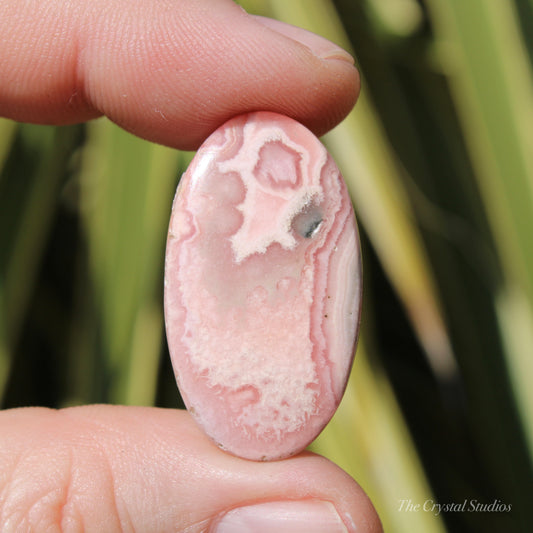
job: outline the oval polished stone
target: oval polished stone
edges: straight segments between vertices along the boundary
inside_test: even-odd
[[[333,415],[343,395],[352,363],[358,329],[361,301],[361,272],[358,236],[351,201],[337,166],[318,139],[302,125],[286,117],[265,111],[233,118],[211,135],[198,151],[178,187],[171,218],[167,245],[165,275],[165,306],[167,337],[176,377],[185,404],[198,423],[219,447],[243,458],[258,460],[280,459],[301,451],[316,437]]]

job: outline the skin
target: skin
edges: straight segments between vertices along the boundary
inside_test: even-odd
[[[156,1],[108,0],[25,0],[0,0],[0,115],[16,120],[44,124],[76,123],[104,115],[139,137],[181,149],[194,149],[223,122],[233,116],[253,110],[268,110],[292,116],[320,136],[342,120],[354,105],[359,89],[359,77],[348,55],[323,39],[281,23],[250,16],[229,0],[160,0]],[[358,484],[332,462],[308,452],[280,462],[260,463],[243,460],[220,451],[200,431],[186,412],[151,408],[111,406],[86,406],[57,411],[40,408],[11,409],[0,413],[0,531],[207,531],[219,516],[230,509],[259,502],[315,498],[332,502],[340,515],[351,514],[358,531],[380,532],[381,526],[373,506]]]

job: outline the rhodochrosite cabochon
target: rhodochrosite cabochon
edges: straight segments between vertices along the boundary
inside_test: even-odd
[[[330,420],[342,397],[352,363],[358,329],[361,300],[361,275],[359,245],[352,205],[340,172],[320,141],[299,122],[266,111],[235,117],[217,130],[204,142],[181,180],[173,206],[167,245],[165,280],[165,309],[168,344],[177,380],[185,404],[205,432],[223,449],[250,460],[269,460],[287,457],[305,448]]]

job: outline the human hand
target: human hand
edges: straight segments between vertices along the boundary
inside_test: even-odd
[[[320,135],[338,123],[353,106],[358,92],[358,76],[347,55],[325,40],[281,23],[250,16],[227,0],[136,2],[117,0],[82,2],[0,0],[1,19],[0,60],[0,114],[17,120],[50,124],[73,123],[104,115],[138,136],[178,148],[195,149],[215,128],[233,116],[252,110],[269,110],[292,116]],[[183,411],[112,406],[89,406],[55,411],[37,408],[0,412],[0,526],[3,531],[89,530],[191,531],[239,531],[380,531],[379,520],[366,495],[348,475],[325,459],[307,452],[281,462],[257,463],[239,459],[218,450]]]

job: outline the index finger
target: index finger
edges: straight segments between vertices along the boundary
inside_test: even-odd
[[[218,126],[233,116],[253,110],[268,110],[291,116],[320,136],[341,121],[354,105],[359,89],[359,78],[350,56],[332,43],[303,30],[274,21],[251,16],[229,0],[191,2],[184,0],[133,3],[129,0],[95,0],[89,4],[83,1],[29,0],[23,3],[11,0],[0,0],[0,115],[17,120],[45,124],[65,124],[79,122],[104,115],[131,132],[152,141],[183,149],[194,149]]]

